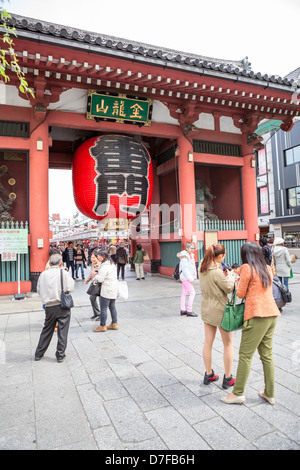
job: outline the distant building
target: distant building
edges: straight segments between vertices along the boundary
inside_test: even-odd
[[[270,236],[270,218],[275,216],[276,211],[275,204],[274,174],[271,141],[272,136],[280,127],[283,121],[267,120],[260,124],[256,130],[256,133],[262,137],[261,148],[256,151],[256,175],[257,197],[258,221],[258,225],[260,232],[260,236]]]
[[[300,121],[297,121],[292,129],[288,134],[279,129],[271,138],[270,143],[272,152],[274,191],[274,198],[275,210],[270,219],[270,231],[274,232],[274,236],[279,236],[284,238],[286,246],[292,249],[297,249],[296,253],[300,256]]]

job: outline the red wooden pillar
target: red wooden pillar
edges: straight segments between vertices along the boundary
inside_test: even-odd
[[[189,153],[192,157],[193,153],[192,143],[182,135],[177,140],[179,154],[178,161],[178,166],[179,188],[181,212],[182,216],[181,222],[182,234],[182,247],[184,250],[186,241],[192,241],[194,235],[196,237],[196,206],[195,183],[194,161],[189,161]]]
[[[30,269],[31,273],[38,273],[44,271],[49,255],[49,215],[48,192],[49,145],[48,125],[45,119],[45,113],[41,113],[40,117],[34,114],[34,107],[32,110],[32,118],[30,124],[31,131],[29,157],[29,221],[30,243]]]
[[[159,216],[160,196],[159,177],[157,174],[156,161],[153,161],[153,192],[152,199],[150,207],[149,216],[150,233],[151,241],[151,260],[155,260],[157,261],[161,259],[161,253],[159,239],[159,228],[160,220]]]
[[[248,233],[247,241],[251,241],[252,242],[256,241],[256,236],[259,232],[258,223],[257,198],[256,181],[256,173],[255,168],[252,163],[253,158],[253,153],[244,156],[244,165],[242,168],[242,186],[243,208],[244,215],[245,227]]]

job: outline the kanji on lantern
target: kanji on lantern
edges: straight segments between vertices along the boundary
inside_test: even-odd
[[[105,135],[85,141],[76,151],[73,161],[73,187],[75,203],[81,212],[91,218],[100,220],[106,217],[111,217],[132,219],[143,213],[150,206],[153,188],[152,163],[150,155],[145,146],[131,137],[116,135]]]

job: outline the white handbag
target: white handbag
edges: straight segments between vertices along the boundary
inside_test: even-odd
[[[118,296],[125,299],[128,299],[128,286],[126,281],[118,281]]]

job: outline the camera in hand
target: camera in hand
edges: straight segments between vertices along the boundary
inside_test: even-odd
[[[222,262],[222,267],[223,271],[227,271],[225,270],[231,271],[231,266],[227,264],[223,263]]]

